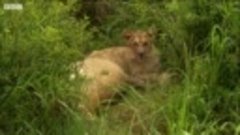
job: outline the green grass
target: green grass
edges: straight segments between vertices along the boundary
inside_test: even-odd
[[[148,1],[144,0],[120,1],[107,0],[111,5],[113,11],[99,25],[94,26],[89,23],[92,16],[76,19],[73,12],[78,11],[77,7],[81,7],[81,2],[67,0],[63,3],[59,0],[50,1],[30,0],[22,1],[25,9],[21,11],[8,11],[0,8],[0,135],[117,135],[240,135],[240,60],[240,36],[240,3],[236,0],[229,1],[221,0],[196,0]],[[117,105],[103,107],[94,120],[87,119],[78,109],[78,102],[81,96],[80,94],[81,80],[69,81],[69,66],[72,62],[83,59],[85,55],[93,50],[107,47],[117,44],[123,44],[121,33],[124,29],[146,29],[153,26],[158,30],[155,43],[161,54],[161,62],[163,70],[176,72],[179,78],[177,82],[173,82],[166,86],[162,86],[158,84],[152,84],[143,89],[135,89],[130,86],[126,88],[127,93]],[[8,0],[2,0],[0,4],[12,2]]]

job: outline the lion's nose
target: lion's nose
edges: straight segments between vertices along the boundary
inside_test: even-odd
[[[142,51],[143,52],[138,52],[139,57],[142,58],[144,57],[144,52]]]
[[[143,58],[145,53],[145,51],[143,47],[139,47],[141,48],[138,48],[138,54],[140,58]]]

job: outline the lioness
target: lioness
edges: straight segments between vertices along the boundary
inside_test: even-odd
[[[126,31],[122,34],[127,41],[125,46],[112,47],[100,50],[94,51],[89,55],[86,58],[81,64],[77,66],[79,74],[86,76],[89,80],[86,84],[83,93],[86,97],[86,101],[85,105],[88,110],[92,112],[97,109],[104,100],[110,99],[120,91],[113,89],[125,83],[137,86],[144,86],[145,82],[152,79],[151,73],[156,73],[159,68],[159,58],[158,53],[155,52],[153,43],[153,39],[154,39],[152,30],[144,31],[136,30],[138,31]]]
[[[144,82],[149,80],[151,76],[160,70],[159,54],[155,48],[153,43],[154,37],[154,33],[152,29],[150,29],[146,31],[139,31],[141,30],[133,31],[124,31],[123,36],[127,42],[125,46],[120,46],[108,48],[101,50],[93,51],[88,57],[102,58],[110,60],[113,62],[117,63],[128,75],[139,79],[141,78]],[[138,83],[137,83],[134,85],[142,85]],[[135,81],[138,82],[140,81]]]

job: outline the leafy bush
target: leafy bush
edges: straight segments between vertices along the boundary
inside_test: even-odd
[[[0,86],[1,91],[0,96],[0,122],[0,134],[93,134],[168,134],[172,135],[181,134],[206,134],[210,135],[221,134],[239,134],[239,115],[240,64],[239,58],[240,54],[239,39],[240,29],[240,3],[236,0],[229,1],[221,0],[214,0],[210,1],[204,0],[175,0],[169,1],[126,0],[122,1],[104,0],[103,5],[108,5],[112,12],[105,14],[95,26],[89,20],[93,21],[100,16],[96,14],[86,14],[90,11],[103,8],[98,3],[85,8],[83,1],[57,0],[49,2],[30,0],[23,3],[25,9],[21,11],[9,11],[0,9],[0,63],[1,67]],[[85,54],[93,50],[108,47],[113,44],[124,44],[120,33],[125,29],[146,29],[153,26],[156,30],[156,40],[155,44],[161,53],[161,62],[164,69],[177,72],[181,80],[166,87],[156,85],[148,87],[144,92],[140,92],[136,89],[129,87],[128,94],[121,103],[113,107],[103,109],[93,121],[84,121],[76,107],[79,98],[77,85],[81,85],[81,82],[68,82],[68,67],[71,62],[83,59]],[[84,17],[76,19],[72,14],[77,11],[82,11]]]
[[[24,7],[23,11],[10,11],[1,9],[0,21],[0,28],[2,32],[0,36],[1,46],[1,56],[0,60],[1,70],[0,82],[1,86],[0,103],[1,110],[0,117],[0,131],[4,134],[66,134],[64,128],[66,121],[72,121],[73,117],[71,113],[71,108],[68,107],[67,103],[71,103],[76,98],[74,90],[71,91],[68,81],[68,72],[67,70],[71,62],[82,58],[85,50],[88,50],[88,43],[92,38],[92,33],[87,31],[88,21],[84,20],[78,21],[69,15],[70,8],[72,7],[71,2],[65,5],[58,1],[47,2],[30,0],[23,3]]]

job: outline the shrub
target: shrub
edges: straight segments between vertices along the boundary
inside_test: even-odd
[[[77,98],[76,93],[70,86],[68,82],[68,68],[70,63],[78,59],[81,59],[88,47],[88,43],[92,38],[92,33],[87,30],[88,22],[87,20],[76,21],[76,19],[68,14],[73,3],[68,3],[64,4],[58,1],[54,1],[48,2],[31,0],[29,1],[23,2],[24,9],[20,11],[11,11],[0,9],[0,28],[2,32],[0,35],[1,56],[0,61],[1,68],[0,85],[1,92],[0,97],[0,107],[2,111],[0,113],[0,131],[4,134],[67,134],[65,129],[69,121],[73,122],[73,114],[71,114],[71,104],[73,100]]]

